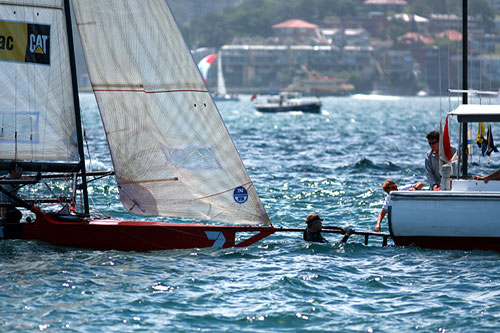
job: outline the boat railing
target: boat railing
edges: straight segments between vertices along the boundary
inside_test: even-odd
[[[485,91],[469,89],[466,90],[462,89],[448,89],[448,91],[451,95],[451,93],[456,94],[462,94],[466,93],[469,95],[491,95],[498,96],[500,93],[500,91]]]
[[[491,180],[486,183],[482,180],[466,179],[458,179],[452,181],[452,190],[459,192],[463,191],[484,192],[500,192],[500,181]]]

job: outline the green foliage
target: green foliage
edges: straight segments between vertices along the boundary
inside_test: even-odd
[[[289,0],[285,1],[265,0],[245,0],[239,7],[228,7],[220,14],[209,13],[200,18],[181,27],[183,34],[186,38],[189,45],[193,48],[201,46],[219,47],[224,44],[229,43],[236,37],[254,36],[267,37],[272,35],[272,25],[291,19],[300,19],[312,22],[318,22],[330,16],[357,16],[361,9],[357,0]]]
[[[460,45],[461,47],[461,43],[457,43],[456,41],[452,41],[447,38],[443,37],[437,37],[435,38],[434,39],[434,43],[431,45],[435,45],[437,46],[442,50],[450,49],[448,50],[451,52],[455,52]],[[427,47],[431,47],[433,46],[429,46]]]
[[[267,37],[272,35],[272,25],[291,19],[300,19],[317,24],[329,17],[360,17],[366,15],[367,9],[360,0],[288,0],[284,1],[270,0],[246,0],[237,7],[228,7],[220,14],[210,13],[181,27],[183,34],[191,47],[205,46],[216,47],[229,43],[236,37],[254,36]],[[410,2],[404,11],[426,17],[433,13],[450,14],[461,16],[461,0],[419,0]],[[491,5],[491,0],[469,0],[469,15],[481,17],[483,27],[488,33],[494,29],[494,17],[496,12]],[[388,33],[394,39],[411,30],[411,26],[392,21]],[[174,9],[182,13],[183,9],[181,5],[177,4]],[[386,33],[380,30],[380,36]]]
[[[341,72],[337,74],[340,78],[344,79],[355,86],[356,92],[370,92],[373,88],[373,81],[364,79],[361,73],[357,72]]]
[[[397,41],[397,37],[401,36],[410,31],[411,26],[410,24],[400,20],[391,20],[389,26],[389,35],[391,39],[395,42]]]
[[[448,13],[459,13],[456,11],[457,7],[460,12],[460,6],[456,7],[450,7],[449,0],[419,0],[412,3],[407,10],[409,14],[410,13],[426,17],[433,13],[439,13],[437,14]]]
[[[236,37],[254,36],[267,37],[272,35],[272,25],[291,19],[300,19],[314,23],[319,23],[329,17],[360,17],[366,14],[366,8],[359,0],[288,0],[284,1],[268,0],[245,0],[239,7],[228,7],[219,14],[209,13],[200,18],[181,27],[188,43],[193,47],[204,46],[219,47],[224,44],[230,43]],[[404,11],[427,17],[432,13],[450,14],[461,16],[461,0],[420,0],[411,2]],[[488,32],[495,28],[493,23],[496,12],[491,5],[490,0],[469,0],[469,15],[481,17],[484,29]],[[393,21],[390,25],[388,33],[393,40],[399,36],[411,30],[410,25]],[[175,10],[182,11],[182,7]],[[381,36],[385,33],[380,31]]]
[[[479,17],[481,20],[483,29],[488,32],[494,28],[494,23],[495,15],[497,11],[491,6],[491,0],[474,0],[469,3],[469,16]]]

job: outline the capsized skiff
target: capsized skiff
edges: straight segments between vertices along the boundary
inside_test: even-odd
[[[99,249],[135,250],[140,251],[185,248],[247,246],[275,232],[221,117],[187,48],[165,0],[73,0],[72,4],[92,85],[105,130],[121,201],[128,212],[145,216],[164,216],[197,220],[205,223],[167,223],[100,218],[90,215],[80,110],[77,89],[69,0],[13,0],[0,3],[0,35],[6,39],[8,47],[0,49],[0,79],[4,84],[0,96],[0,116],[2,134],[0,138],[0,169],[6,170],[12,161],[20,162],[26,172],[39,173],[42,184],[48,178],[69,180],[71,184],[65,197],[42,198],[36,190],[33,198],[21,198],[5,190],[1,190],[12,202],[33,212],[36,218],[18,223],[3,220],[0,226],[0,238],[35,240],[66,246]],[[252,234],[247,238],[237,242],[236,233]],[[30,186],[32,181],[18,179],[18,183]],[[47,182],[51,194],[57,186]],[[224,225],[206,224],[207,220],[219,222]],[[42,207],[50,203],[52,212]],[[54,211],[54,202],[61,205]],[[0,180],[4,185],[11,180]]]

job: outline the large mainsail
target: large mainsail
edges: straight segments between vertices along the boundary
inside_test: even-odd
[[[1,0],[0,5],[0,35],[2,39],[2,46],[0,50],[0,160],[8,160],[15,159],[27,161],[69,162],[76,163],[79,159],[77,147],[76,128],[69,61],[68,44],[65,21],[62,9],[62,0],[27,0],[7,1]]]
[[[111,153],[122,202],[129,211],[143,215],[158,215],[218,221],[235,224],[271,224],[267,215],[221,118],[194,63],[167,5],[165,0],[105,0],[73,0],[73,5],[92,85],[102,117]]]

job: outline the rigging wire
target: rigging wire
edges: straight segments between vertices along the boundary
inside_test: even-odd
[[[490,71],[487,72],[490,73],[489,78],[489,91],[492,91],[492,77],[491,73],[493,73],[493,69],[492,62],[493,64],[492,57],[493,52],[489,51],[489,56],[490,60],[489,63]],[[491,106],[492,101],[491,96],[489,96],[489,103]],[[493,0],[491,0],[491,5],[493,9],[494,7]]]

